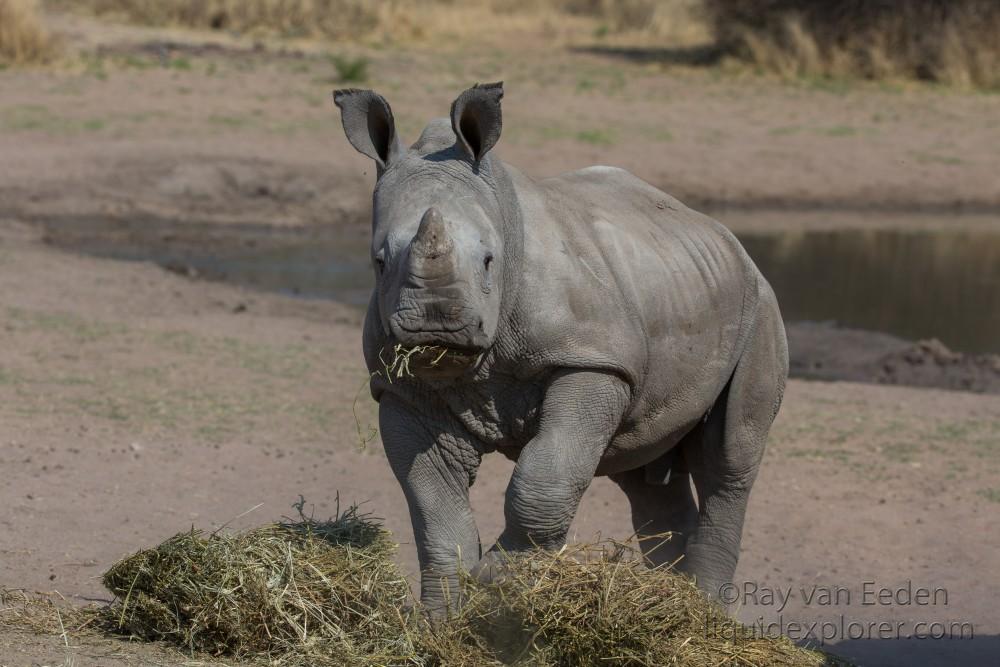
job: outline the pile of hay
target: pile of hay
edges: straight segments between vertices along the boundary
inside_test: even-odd
[[[242,533],[206,535],[195,530],[176,535],[156,547],[138,552],[118,562],[104,576],[104,584],[117,598],[106,614],[114,630],[149,640],[165,640],[193,650],[242,658],[266,656],[286,664],[341,665],[381,663],[392,664],[413,655],[403,610],[409,599],[409,586],[392,561],[395,545],[384,530],[352,509],[334,519],[322,522],[304,518],[300,521],[268,525]]]
[[[883,0],[703,0],[718,43],[724,49],[763,68],[785,74],[823,76],[858,76],[876,79],[898,77],[932,80],[944,83],[987,88],[1000,88],[1000,4],[994,0],[907,0],[903,2],[887,2]]]
[[[756,637],[749,628],[730,618],[722,608],[709,602],[690,579],[665,568],[649,569],[632,544],[606,543],[565,547],[560,551],[511,555],[504,580],[488,586],[471,585],[468,590],[470,596],[462,614],[463,620],[492,647],[503,664],[527,664],[548,666],[606,664],[637,666],[683,665],[688,666],[721,665],[816,666],[825,664],[825,655],[797,647],[787,638]]]
[[[758,638],[702,597],[690,580],[664,569],[648,570],[630,545],[606,545],[570,547],[561,551],[512,555],[503,581],[487,585],[468,580],[463,583],[465,600],[461,610],[433,624],[406,610],[409,588],[391,559],[395,547],[381,527],[352,511],[325,523],[305,519],[228,535],[186,532],[122,560],[108,571],[103,581],[118,599],[104,614],[113,630],[149,640],[165,640],[192,650],[247,659],[263,658],[280,665],[417,665],[482,666],[512,664],[545,667],[600,664],[636,666],[729,664],[817,666],[824,664],[824,655],[798,648],[785,638]]]

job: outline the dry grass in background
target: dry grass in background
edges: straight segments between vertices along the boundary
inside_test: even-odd
[[[704,0],[719,45],[729,52],[764,69],[787,75],[920,79],[967,87],[996,88],[1000,86],[1000,5],[996,0],[902,0],[894,3],[883,0]]]
[[[513,33],[543,33],[550,37],[575,36],[588,38],[625,33],[655,37],[672,41],[696,28],[700,38],[708,37],[703,24],[692,20],[690,11],[701,0],[471,0],[464,2],[453,0],[386,0],[382,2],[355,0],[83,0],[62,5],[70,7],[86,7],[97,14],[152,26],[172,25],[204,29],[220,29],[243,33],[335,39],[360,38],[394,41],[422,41],[436,38],[496,42],[496,37]]]
[[[26,64],[44,62],[53,58],[56,51],[55,42],[40,20],[36,0],[0,0],[0,64]]]
[[[192,28],[225,30],[242,33],[253,32],[265,32],[291,37],[326,38],[338,39],[369,31],[377,25],[377,4],[361,0],[84,0],[74,5],[85,6],[100,15],[152,26],[174,25]]]
[[[722,51],[759,68],[786,76],[818,76],[922,79],[963,87],[1000,88],[1000,1],[987,0],[681,0],[387,0],[378,3],[361,0],[49,0],[52,8],[90,11],[104,17],[152,26],[175,26],[257,36],[274,36],[311,39],[365,41],[376,44],[417,43],[423,46],[472,43],[502,47],[527,35],[542,36],[545,42],[670,49],[717,44]],[[52,41],[38,19],[36,0],[0,0],[0,63],[42,62],[52,56]]]

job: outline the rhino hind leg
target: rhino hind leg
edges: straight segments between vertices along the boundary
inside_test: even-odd
[[[611,476],[627,497],[631,507],[633,528],[643,554],[647,561],[654,566],[673,564],[682,558],[686,541],[697,525],[698,512],[691,484],[691,478],[680,457],[680,444],[665,455],[666,459],[654,461],[657,473],[663,472],[664,476],[657,481],[652,481],[645,467]]]
[[[766,294],[762,300],[756,328],[730,380],[712,411],[698,430],[697,436],[683,441],[684,458],[694,483],[698,499],[697,525],[685,544],[685,556],[678,567],[695,577],[700,588],[711,596],[717,596],[721,586],[732,581],[739,555],[745,513],[750,494],[763,454],[768,434],[781,402],[788,368],[786,339],[782,321],[772,294]]]

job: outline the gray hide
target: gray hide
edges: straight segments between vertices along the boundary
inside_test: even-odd
[[[648,538],[643,545],[654,563],[676,561],[710,595],[731,578],[736,567],[746,506],[787,377],[787,341],[773,291],[729,230],[622,169],[599,166],[536,181],[491,154],[501,134],[501,83],[467,89],[452,105],[451,118],[432,121],[409,149],[398,140],[389,104],[373,91],[343,90],[334,92],[349,142],[376,163],[371,254],[377,278],[365,321],[364,346],[386,454],[408,502],[422,571],[422,600],[433,610],[450,601],[461,566],[491,577],[505,552],[562,546],[582,495],[595,475],[608,475],[621,486],[631,503],[633,525],[642,537],[674,532],[671,540]],[[517,461],[504,502],[505,530],[484,556],[468,497],[483,455],[496,451]],[[397,344],[450,350],[446,363],[431,364],[430,355],[414,356],[413,377],[389,380],[381,370]]]

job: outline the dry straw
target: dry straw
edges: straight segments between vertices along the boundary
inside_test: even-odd
[[[413,654],[402,612],[409,596],[409,586],[392,561],[395,545],[377,524],[358,514],[355,507],[329,521],[302,520],[269,525],[241,533],[208,535],[195,530],[178,534],[154,548],[139,552],[116,563],[104,576],[104,583],[117,597],[108,614],[114,630],[149,640],[165,640],[196,651],[246,658],[265,656],[285,664],[335,665],[395,663]]]
[[[377,524],[351,509],[333,520],[320,522],[307,518],[228,535],[187,532],[119,561],[104,577],[117,600],[104,614],[114,630],[146,639],[165,640],[193,650],[254,660],[262,658],[279,665],[432,665],[481,666],[511,664],[549,667],[576,665],[744,665],[815,666],[824,664],[824,655],[798,648],[785,638],[757,638],[702,596],[691,581],[666,569],[647,569],[632,545],[612,543],[567,547],[560,551],[510,555],[502,580],[488,585],[465,579],[461,610],[430,625],[420,613],[407,613],[408,586],[393,561],[394,544]]]
[[[648,569],[633,544],[607,543],[570,546],[559,551],[509,555],[502,581],[486,586],[466,582],[467,601],[459,618],[474,634],[484,638],[504,664],[561,665],[619,665],[642,666],[667,665],[732,665],[817,666],[825,663],[825,655],[801,649],[785,638],[761,638],[728,616],[723,609],[707,601],[691,580],[665,568]]]
[[[59,635],[69,647],[71,638],[96,631],[170,643],[185,651],[280,667],[390,665],[477,667],[512,665],[543,667],[606,666],[641,667],[726,665],[796,667],[848,664],[821,653],[797,647],[787,638],[758,637],[703,597],[692,581],[665,568],[647,569],[634,544],[606,543],[567,547],[559,551],[508,554],[501,580],[486,585],[467,577],[462,581],[462,608],[432,623],[408,607],[410,589],[393,560],[395,545],[381,526],[352,508],[327,522],[304,517],[233,534],[186,532],[120,560],[105,574],[104,583],[117,597],[109,607],[80,609],[19,592],[0,591],[0,624],[32,632]]]
[[[55,634],[61,636],[64,643],[68,644],[70,636],[77,634],[94,625],[98,618],[93,608],[80,608],[69,605],[64,599],[46,595],[29,593],[22,590],[0,589],[0,627],[7,626],[39,634]]]
[[[383,368],[375,373],[381,373],[390,383],[394,380],[413,376],[411,361],[418,361],[432,367],[437,366],[450,352],[448,348],[440,346],[416,346],[408,348],[400,344],[396,344],[392,349],[392,360],[386,360],[380,351],[379,358]],[[458,356],[455,352],[450,356]]]
[[[385,354],[388,348],[383,348],[379,353],[379,361],[382,368],[370,373],[356,393],[352,402],[352,410],[360,450],[364,448],[378,436],[378,429],[370,425],[364,426],[358,412],[358,402],[374,377],[380,376],[390,383],[413,376],[411,364],[415,363],[422,367],[437,368],[444,361],[446,365],[454,364],[461,366],[468,361],[468,355],[440,346],[416,346],[408,348],[396,343],[389,354],[389,359]]]

